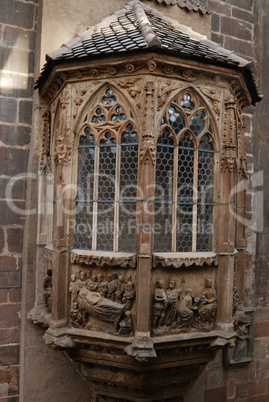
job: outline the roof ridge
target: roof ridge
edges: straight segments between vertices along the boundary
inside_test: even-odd
[[[137,19],[138,24],[143,36],[150,47],[157,47],[161,48],[161,42],[156,35],[151,27],[150,21],[149,20],[144,10],[140,1],[135,1],[133,4],[133,10],[135,15]]]

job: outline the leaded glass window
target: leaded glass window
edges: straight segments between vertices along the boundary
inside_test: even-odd
[[[78,175],[77,186],[75,248],[93,250],[135,252],[135,238],[136,228],[135,223],[138,162],[138,137],[131,111],[126,111],[118,100],[117,96],[111,88],[107,88],[100,97],[100,102],[96,104],[92,111],[85,116],[83,123],[82,133],[78,147]]]
[[[156,175],[155,192],[155,225],[154,250],[160,252],[183,252],[212,251],[213,219],[214,160],[213,135],[208,112],[195,94],[186,93],[174,99],[167,109],[161,121],[161,131],[157,141]]]

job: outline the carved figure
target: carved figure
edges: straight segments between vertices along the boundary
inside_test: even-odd
[[[74,303],[77,299],[78,294],[79,290],[79,285],[78,287],[77,279],[75,274],[72,274],[71,277],[71,281],[69,287],[69,291],[71,294],[71,305],[75,304]]]
[[[200,302],[199,314],[199,318],[201,322],[201,326],[206,330],[212,330],[215,315],[217,304],[216,300],[217,300],[216,292],[215,291],[212,287],[212,280],[210,279],[206,279],[205,283],[206,283],[204,290],[203,288],[202,296]]]
[[[107,277],[108,284],[107,285],[108,289],[107,298],[113,300],[111,301],[115,301],[116,282],[116,279],[113,280],[113,274],[108,274]]]
[[[194,314],[194,310],[198,310],[198,307],[193,305],[193,294],[192,289],[189,288],[185,290],[185,294],[181,301],[180,301],[178,309],[178,320],[179,328],[188,327],[190,324],[192,320]]]
[[[44,277],[43,284],[43,297],[45,305],[45,308],[47,312],[51,312],[52,296],[52,273],[51,269],[48,269],[47,272],[46,276]]]
[[[176,288],[176,279],[174,278],[170,278],[169,280],[168,287],[166,291],[167,301],[167,307],[165,319],[165,325],[169,325],[173,324],[176,320],[177,310],[178,301],[183,289],[185,282],[184,278],[182,278],[181,285],[179,289]]]
[[[97,289],[97,276],[95,275],[93,275],[91,279],[88,281],[87,285],[87,289],[91,290],[89,291],[94,291],[94,293]]]
[[[155,328],[159,328],[163,327],[165,318],[165,313],[167,298],[165,291],[163,288],[164,286],[164,281],[162,280],[158,280],[156,284],[156,288],[154,294],[154,304],[153,309],[154,307],[153,316],[153,327]]]
[[[71,323],[73,327],[78,328],[83,324],[83,316],[80,311],[77,302],[76,302],[72,304],[72,308],[70,312],[70,317]]]
[[[86,284],[86,277],[84,272],[82,271],[80,271],[77,275],[78,279],[77,280],[77,284],[79,289],[83,288]]]
[[[125,292],[123,295],[122,302],[125,303],[126,307],[126,310],[129,311],[131,310],[133,305],[133,301],[135,297],[135,293],[134,284],[132,281],[129,281],[125,286]]]
[[[122,335],[129,335],[132,331],[133,329],[132,316],[130,312],[131,311],[126,311],[124,317],[119,323],[119,333]]]
[[[115,324],[116,329],[118,329],[118,325],[120,320],[123,316],[125,310],[125,306],[117,303],[105,298],[101,296],[101,294],[97,292],[93,292],[85,288],[82,288],[79,293],[78,298],[78,305],[80,310],[101,320],[111,322]]]
[[[125,289],[124,280],[123,276],[119,276],[116,285],[116,290],[115,292],[116,302],[121,304],[122,303],[122,299]]]
[[[238,327],[237,332],[235,348],[233,358],[233,360],[238,361],[242,359],[243,352],[246,350],[247,350],[248,344],[248,342],[252,340],[252,337],[248,334],[248,330],[247,325],[242,325]]]
[[[97,290],[100,294],[102,297],[106,297],[108,292],[107,281],[106,283],[103,279],[103,276],[100,274],[98,274],[97,277]]]

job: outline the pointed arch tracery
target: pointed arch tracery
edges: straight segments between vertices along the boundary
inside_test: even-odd
[[[135,226],[127,225],[127,217],[135,215],[136,209],[137,176],[138,172],[138,133],[131,109],[126,106],[129,102],[123,102],[122,95],[119,95],[113,86],[106,85],[101,88],[95,98],[94,106],[84,111],[81,127],[79,131],[77,191],[76,208],[76,225],[75,248],[95,250],[135,252]]]
[[[157,141],[156,176],[155,203],[155,226],[158,226],[159,232],[155,234],[154,250],[164,252],[212,251],[214,169],[215,159],[214,150],[216,143],[213,129],[214,123],[210,113],[205,104],[191,87],[174,97],[166,108],[161,120],[160,131]]]

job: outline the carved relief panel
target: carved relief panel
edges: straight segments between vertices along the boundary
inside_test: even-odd
[[[129,335],[133,334],[136,310],[135,303],[136,292],[134,272],[129,273],[120,269],[113,270],[109,269],[105,271],[93,267],[91,270],[73,270],[69,286],[69,290],[71,298],[70,321],[73,328],[83,328],[88,330],[99,331],[115,334],[124,335]]]

